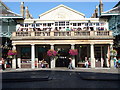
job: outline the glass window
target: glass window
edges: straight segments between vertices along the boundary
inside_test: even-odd
[[[24,59],[30,59],[31,58],[31,54],[30,47],[21,47],[21,58]]]
[[[51,26],[51,23],[48,23],[48,26]]]
[[[76,23],[73,23],[73,26],[76,26]]]
[[[88,26],[88,23],[85,23],[85,26]]]
[[[41,25],[37,23],[36,26],[37,26]]]
[[[58,22],[55,22],[55,26],[58,26]]]
[[[43,26],[46,26],[46,23],[43,23]]]
[[[66,22],[66,26],[70,25],[69,24],[69,22]]]
[[[28,27],[28,23],[25,23],[25,27]]]
[[[92,23],[89,23],[89,26],[92,26]]]
[[[81,26],[81,23],[78,23],[78,26]]]
[[[65,26],[65,21],[61,21],[60,23],[59,21],[59,26]]]
[[[99,23],[96,23],[96,26],[99,26]]]

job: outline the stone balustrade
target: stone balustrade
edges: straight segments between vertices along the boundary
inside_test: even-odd
[[[25,38],[30,37],[49,37],[50,40],[50,37],[61,37],[63,38],[66,37],[64,38],[69,37],[87,37],[85,36],[94,37],[99,37],[103,38],[106,37],[110,37],[111,36],[112,38],[112,31],[33,31],[29,32],[31,31],[26,32],[21,31],[17,32],[13,32],[12,34],[12,37],[27,37]]]

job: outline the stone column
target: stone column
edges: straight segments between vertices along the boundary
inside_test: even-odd
[[[75,57],[74,55],[72,62],[72,65],[74,69],[75,67]],[[75,44],[71,44],[71,49],[75,49],[75,45],[74,47]]]
[[[13,57],[12,62],[12,68],[15,69],[16,69],[16,59],[17,58]],[[14,44],[12,50],[16,50],[16,46]]]
[[[94,44],[90,44],[91,46],[90,45],[91,49],[91,57],[90,55],[91,59],[91,68],[95,68],[95,63],[94,50]]]
[[[51,68],[55,68],[55,58],[52,58],[51,56],[51,63],[50,61],[51,65]],[[51,49],[54,50],[54,44],[51,44]]]
[[[108,46],[107,51],[107,56],[106,61],[107,67],[110,67],[110,61],[109,63],[110,57],[110,46],[108,44],[107,48]]]
[[[21,68],[21,58],[18,58],[17,61],[18,61],[17,64],[18,62],[18,67]]]
[[[101,47],[101,67],[103,67],[103,57],[102,46]]]
[[[112,56],[110,62],[110,67],[113,68],[114,68],[114,61]],[[114,43],[110,44],[110,51],[113,50],[113,44]]]
[[[35,67],[35,45],[33,44],[31,44],[31,68],[34,69]]]

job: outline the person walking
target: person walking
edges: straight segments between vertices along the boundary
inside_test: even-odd
[[[74,69],[72,65],[72,58],[69,58],[70,61],[69,64],[68,68],[70,69]]]
[[[114,62],[114,68],[117,68],[117,58],[115,57],[113,58]]]
[[[5,67],[4,66],[5,62],[3,58],[2,59],[2,70],[5,70]]]
[[[0,70],[2,70],[2,59],[0,59]]]
[[[87,57],[85,57],[85,67],[88,68],[89,63]]]

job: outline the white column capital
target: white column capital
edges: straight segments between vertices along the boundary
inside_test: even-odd
[[[113,45],[113,43],[110,43],[110,45]]]
[[[51,49],[55,50],[54,49],[54,44],[49,44],[51,45]]]
[[[49,44],[52,46],[54,46],[54,44]]]
[[[13,46],[12,50],[16,50],[16,45],[13,45]]]
[[[94,43],[90,43],[90,45],[94,45]]]
[[[71,46],[74,46],[76,44],[71,44]]]
[[[34,46],[36,44],[31,44],[31,46]]]

